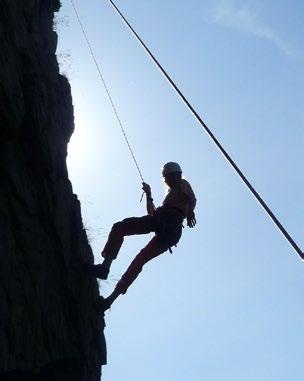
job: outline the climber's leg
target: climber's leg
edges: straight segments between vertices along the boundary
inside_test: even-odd
[[[119,251],[123,242],[125,236],[145,234],[155,231],[155,221],[154,217],[150,215],[148,215],[141,217],[135,217],[127,218],[113,225],[107,241],[103,250],[102,251],[102,257],[106,258],[110,257],[112,260],[116,258]]]
[[[161,243],[155,235],[145,248],[142,249],[132,262],[125,273],[117,284],[112,294],[104,300],[104,310],[108,309],[117,297],[121,294],[125,294],[128,288],[134,281],[142,270],[144,264],[166,251],[169,248]]]
[[[102,252],[102,256],[105,258],[102,264],[94,265],[90,265],[88,271],[91,275],[96,277],[100,279],[107,279],[110,269],[113,260],[116,259],[118,253],[122,245],[125,236],[134,235],[146,234],[155,231],[156,228],[155,223],[155,218],[151,215],[147,215],[142,217],[135,217],[127,218],[121,221],[114,224],[110,232],[108,239]]]

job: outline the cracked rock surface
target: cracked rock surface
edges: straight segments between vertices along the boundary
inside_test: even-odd
[[[66,78],[60,75],[55,53],[57,44],[57,36],[53,29],[54,12],[59,10],[60,4],[58,0],[1,0],[0,9],[0,227],[0,375],[3,379],[21,380],[94,381],[100,380],[100,366],[106,363],[106,347],[103,333],[104,317],[96,307],[99,292],[96,280],[83,275],[80,270],[82,262],[93,263],[93,257],[81,219],[80,204],[73,192],[66,167],[67,145],[74,128],[73,108],[69,83]]]

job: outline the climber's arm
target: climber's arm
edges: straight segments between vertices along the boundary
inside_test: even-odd
[[[193,228],[196,224],[196,219],[194,211],[196,204],[196,197],[193,191],[191,186],[187,181],[183,180],[182,185],[182,191],[184,194],[187,200],[188,208],[186,217],[187,219],[187,226],[191,228]]]
[[[187,226],[191,228],[193,228],[196,224],[196,219],[195,215],[194,210],[196,203],[196,199],[191,197],[189,197],[189,207],[187,215]]]
[[[153,200],[150,186],[146,183],[142,182],[143,186],[142,188],[146,195],[146,203],[147,213],[151,215],[154,213],[155,209],[155,207],[153,203]]]

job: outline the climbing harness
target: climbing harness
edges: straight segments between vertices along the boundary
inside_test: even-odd
[[[126,18],[112,0],[108,0],[118,14],[155,64],[194,116],[201,126],[202,128],[208,135],[216,146],[238,175],[277,227],[298,255],[304,260],[304,254],[297,244],[280,222],[259,194],[251,184],[234,161],[215,136],[182,92],[162,66]],[[125,131],[123,127],[112,99],[103,77],[99,66],[90,43],[84,29],[73,1],[74,0],[70,0],[84,36],[103,84],[105,88],[109,98],[131,154],[140,176],[143,182],[143,177],[140,170],[132,149],[130,145]]]

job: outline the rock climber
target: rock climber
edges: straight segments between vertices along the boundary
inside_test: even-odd
[[[182,170],[179,164],[175,162],[167,162],[162,169],[162,175],[168,187],[168,192],[161,206],[156,209],[154,205],[150,186],[146,183],[142,183],[142,188],[146,196],[146,201],[147,215],[140,217],[135,217],[127,218],[114,224],[111,230],[107,241],[101,254],[104,259],[102,264],[91,265],[89,269],[90,274],[100,279],[107,279],[112,262],[116,258],[121,247],[125,236],[155,233],[154,237],[150,241],[139,253],[132,262],[117,284],[113,292],[106,298],[102,302],[102,307],[104,311],[110,308],[119,295],[124,294],[142,270],[144,264],[168,250],[171,252],[171,247],[177,244],[182,234],[183,221],[186,217],[188,227],[193,228],[196,224],[196,220],[194,210],[196,203],[196,197],[189,182],[182,178]]]

